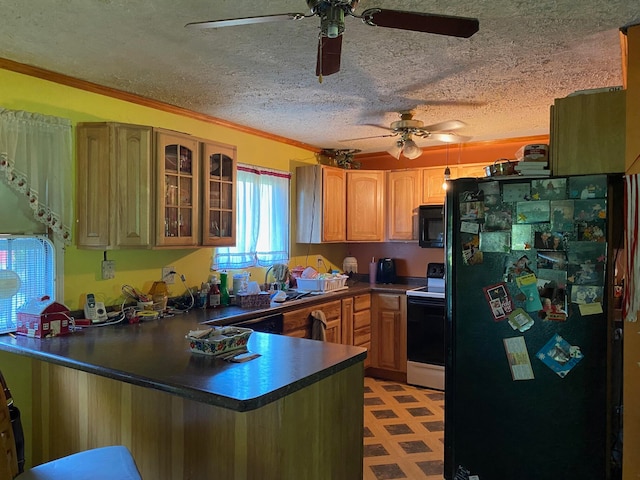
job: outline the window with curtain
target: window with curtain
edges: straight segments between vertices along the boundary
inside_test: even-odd
[[[30,112],[4,109],[0,106],[0,177],[7,185],[21,196],[32,211],[35,220],[45,225],[55,235],[67,245],[71,244],[71,226],[73,222],[72,145],[71,121],[67,119]]]
[[[15,331],[16,327],[15,323],[17,310],[28,300],[45,296],[55,299],[55,250],[50,240],[42,236],[15,236],[0,236],[0,333]]]
[[[286,263],[289,258],[289,205],[290,173],[246,165],[237,165],[237,212],[236,247],[216,248],[212,265],[213,269],[237,269],[255,266],[270,266],[276,263]]]

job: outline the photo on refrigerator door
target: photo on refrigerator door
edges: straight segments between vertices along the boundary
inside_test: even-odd
[[[531,250],[533,243],[533,234],[532,225],[528,224],[521,224],[517,225],[512,225],[511,229],[512,249],[515,250]]]
[[[559,200],[550,202],[551,215],[550,219],[551,225],[551,230],[562,232],[574,231],[574,200]]]
[[[593,200],[575,200],[574,205],[574,220],[583,221],[590,221],[606,219],[606,199],[595,199]]]
[[[569,198],[576,199],[584,199],[605,198],[607,195],[607,175],[587,175],[585,176],[577,176],[569,178]]]
[[[546,230],[542,231],[536,231],[534,234],[534,248],[540,250],[565,251],[565,239],[563,234],[559,232],[553,232]]]
[[[537,286],[543,308],[537,313],[540,319],[552,321],[565,321],[567,318],[567,272],[562,270],[544,269],[538,269]]]
[[[516,202],[516,222],[520,224],[545,223],[549,223],[550,215],[550,205],[549,201],[532,201],[528,202]]]
[[[503,342],[513,380],[529,380],[534,379],[534,375],[524,337],[520,336],[519,337],[507,338],[503,339]]]
[[[603,299],[603,287],[596,286],[575,285],[571,287],[571,302],[578,304],[602,303]]]
[[[502,196],[503,202],[508,202],[512,203],[524,201],[531,199],[531,186],[529,182],[524,182],[520,183],[507,183],[503,185],[503,189]]]
[[[539,350],[536,356],[540,360],[560,377],[563,378],[582,360],[583,356],[580,347],[571,345],[561,336],[556,334]]]
[[[485,206],[483,231],[506,231],[511,229],[512,223],[512,216],[513,208],[511,204],[500,203],[492,206],[488,206],[485,200]]]
[[[549,179],[533,180],[531,186],[531,196],[533,200],[562,200],[567,198],[566,187],[566,178],[555,178],[553,179]]]
[[[484,252],[490,252],[507,253],[511,251],[511,243],[510,232],[495,231],[486,231],[480,233],[479,246],[480,250]]]
[[[594,242],[586,242],[569,242],[567,256],[569,265],[568,270],[568,281],[570,284],[585,285],[593,285],[600,286],[604,285],[605,275],[605,265],[607,260],[606,253],[606,243]]]
[[[493,317],[495,321],[505,320],[509,314],[513,311],[513,301],[509,293],[505,283],[501,283],[492,286],[483,288],[487,300]]]
[[[520,252],[512,251],[510,255],[505,256],[505,272],[503,278],[505,282],[515,282],[517,277],[528,274],[534,273],[531,267],[531,260],[526,252]]]

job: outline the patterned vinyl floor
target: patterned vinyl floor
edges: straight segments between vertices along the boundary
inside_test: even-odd
[[[400,479],[423,480],[443,480],[444,431],[444,396],[443,392],[388,381],[365,377],[364,414],[364,480],[387,480]]]

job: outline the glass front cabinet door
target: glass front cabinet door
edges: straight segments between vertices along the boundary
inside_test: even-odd
[[[157,191],[156,246],[182,246],[186,247],[198,245],[198,224],[199,206],[198,201],[199,171],[198,140],[187,136],[160,131],[156,132],[157,151]]]
[[[236,239],[236,148],[228,145],[210,142],[203,142],[202,147],[203,208],[202,221],[202,244],[210,246],[234,246]]]

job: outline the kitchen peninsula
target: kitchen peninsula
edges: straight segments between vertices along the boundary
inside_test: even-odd
[[[222,478],[227,479],[362,479],[363,423],[363,364],[366,354],[364,348],[254,332],[247,347],[262,356],[244,363],[229,363],[212,357],[191,353],[185,335],[190,330],[201,328],[202,311],[195,311],[188,314],[141,323],[88,328],[70,335],[46,339],[0,336],[0,351],[29,357],[32,377],[33,465],[77,451],[109,444],[124,444],[130,448],[144,478],[157,480]]]

